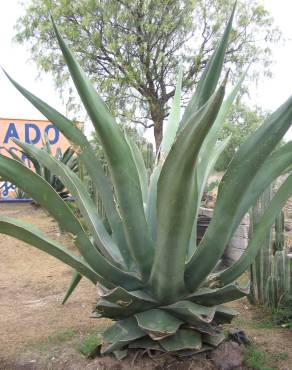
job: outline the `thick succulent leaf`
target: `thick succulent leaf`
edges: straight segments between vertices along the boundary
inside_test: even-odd
[[[215,275],[215,280],[218,280],[220,285],[224,285],[228,284],[236,279],[245,272],[254,260],[262,244],[263,239],[266,237],[267,230],[271,228],[277,216],[291,195],[292,193],[292,173],[289,176],[281,186],[273,198],[271,202],[253,231],[253,236],[249,243],[247,248],[239,259],[229,268],[220,273]]]
[[[208,163],[210,153],[214,150],[215,145],[218,139],[219,133],[229,113],[233,103],[239,91],[246,76],[248,68],[242,75],[237,83],[222,104],[217,117],[214,124],[210,130],[202,146],[200,153],[201,161],[201,166],[207,161]]]
[[[126,272],[122,270],[115,266],[102,255],[96,248],[92,246],[91,242],[88,237],[85,233],[80,233],[76,238],[75,243],[81,254],[88,263],[96,271],[106,279],[110,282],[117,286],[122,286],[127,289],[139,289],[142,285],[140,280],[136,276],[136,274]]]
[[[289,171],[291,166],[292,160],[292,142],[288,142],[275,151],[267,158],[255,177],[251,183],[242,200],[239,208],[233,221],[233,226],[231,234],[235,231],[243,217],[248,211],[251,206],[252,206],[263,191],[265,189],[279,176],[283,173]]]
[[[17,155],[14,150],[8,149],[4,147],[3,149],[15,160],[21,163],[24,163],[20,156]]]
[[[63,229],[72,234],[76,235],[82,231],[82,227],[67,205],[59,196],[51,186],[41,177],[30,170],[24,165],[19,162],[4,156],[0,154],[0,176],[13,183],[27,193],[51,214],[57,221]]]
[[[219,157],[229,143],[231,136],[229,136],[221,142],[216,145],[214,149],[210,151],[208,161],[207,158],[204,167],[201,162],[202,161],[201,157],[196,167],[195,180],[197,184],[197,198],[195,207],[196,211],[196,215],[195,216],[190,239],[189,244],[187,259],[188,262],[195,251],[197,238],[197,227],[198,215],[200,207],[203,194],[209,177],[212,172],[217,161]]]
[[[4,217],[0,217],[0,233],[8,235],[23,241],[47,253],[63,262],[76,270],[95,284],[99,282],[110,289],[113,285],[104,279],[91,269],[91,267],[79,257],[75,255],[57,242],[48,237],[36,228],[21,221],[12,218]]]
[[[225,340],[225,336],[224,333],[218,333],[220,334],[213,335],[207,334],[203,334],[202,339],[203,343],[206,343],[213,346],[214,347],[216,347]]]
[[[180,351],[181,350],[192,349],[197,350],[201,349],[202,345],[202,341],[201,334],[191,329],[179,329],[176,334],[161,340],[159,343],[164,350],[168,352]]]
[[[105,354],[122,348],[130,342],[143,337],[147,334],[138,327],[137,321],[133,318],[129,318],[125,320],[119,321],[105,331],[103,335],[104,341],[102,348],[101,353]]]
[[[230,141],[231,135],[221,142],[216,145],[220,131],[229,113],[231,107],[239,91],[243,81],[247,73],[247,69],[241,77],[236,85],[222,104],[215,122],[209,132],[202,145],[199,156],[199,160],[195,169],[198,189],[197,193],[198,195],[197,204],[200,205],[204,190],[208,179],[219,157]],[[194,223],[190,240],[187,261],[191,258],[196,247],[197,231],[197,222],[198,212],[197,212]],[[195,208],[199,211],[199,206]]]
[[[112,187],[104,172],[101,164],[98,158],[84,134],[72,122],[46,103],[31,93],[20,85],[14,80],[4,71],[6,75],[11,82],[23,96],[27,99],[50,121],[55,124],[68,140],[72,143],[74,147],[78,146],[79,159],[83,161],[87,171],[93,182],[102,200],[105,211],[113,233],[113,237],[118,244],[124,259],[129,267],[131,266],[132,262],[128,248],[121,220],[115,206],[113,195]]]
[[[231,15],[224,33],[213,54],[206,67],[198,84],[194,95],[186,108],[182,119],[180,125],[184,126],[191,115],[205,104],[214,92],[218,83],[221,73],[225,54],[228,43],[229,37],[232,27],[232,25],[235,9],[236,4],[235,4]]]
[[[67,301],[75,289],[78,285],[82,278],[82,276],[79,272],[75,270],[73,273],[71,281],[69,286],[64,296],[62,303],[64,305]]]
[[[67,164],[72,158],[73,157],[74,157],[75,152],[72,147],[68,147],[65,151],[63,155],[62,156],[60,152],[60,157],[59,159],[62,163]]]
[[[250,191],[250,186],[258,174],[262,165],[290,127],[292,119],[292,96],[276,111],[272,114],[258,130],[249,137],[236,153],[220,183],[216,205],[213,217],[199,248],[197,248],[191,260],[188,264],[185,278],[189,288],[192,292],[199,286],[214,268],[224,252],[224,250],[230,239],[234,230],[235,221],[238,213],[242,212],[243,207],[241,203],[248,191]],[[196,271],[195,275],[192,271]]]
[[[127,291],[121,287],[117,287],[101,295],[101,299],[102,298],[108,301],[119,305],[125,307],[138,310],[145,309],[145,310],[158,304],[153,298],[146,293],[141,290],[133,291]]]
[[[160,346],[159,341],[155,341],[149,337],[144,337],[139,339],[138,339],[133,342],[129,344],[129,348],[134,349],[146,349],[150,350],[163,351],[164,353],[164,349]]]
[[[210,323],[213,319],[216,311],[216,307],[207,307],[188,301],[180,301],[173,304],[163,307],[163,309],[169,312],[178,318],[188,323],[193,325]]]
[[[118,320],[127,318],[133,315],[136,311],[128,308],[108,301],[104,299],[99,299],[95,307],[94,314],[98,317],[108,318],[111,319]]]
[[[144,279],[148,277],[151,269],[153,256],[153,245],[147,225],[144,210],[139,177],[130,149],[122,132],[97,93],[75,59],[72,53],[64,42],[55,25],[53,24],[57,39],[75,85],[86,110],[95,128],[104,150],[109,167],[116,195],[127,240],[133,257]]]
[[[231,323],[231,322],[235,317],[239,315],[239,312],[235,310],[225,306],[217,306],[216,308],[216,312],[214,317],[214,321],[218,324],[222,324]]]
[[[236,300],[241,298],[249,294],[250,288],[250,284],[244,287],[240,287],[237,283],[233,284],[229,284],[222,288],[215,289],[203,288],[190,295],[185,298],[188,300],[194,302],[201,305],[210,306],[218,305]]]
[[[153,242],[154,241],[156,241],[157,233],[157,189],[158,181],[161,171],[161,165],[157,165],[151,175],[150,180],[148,195],[147,205],[146,212],[147,222],[149,226]]]
[[[118,244],[121,253],[126,264],[130,270],[134,268],[135,270],[134,264],[128,244],[126,238],[121,219],[116,209],[114,197],[112,187],[101,166],[98,159],[90,146],[87,146],[81,153],[79,156],[79,160],[83,161],[87,171],[96,187],[98,193],[101,197],[103,206],[104,206],[108,222],[109,222],[112,233],[113,240]]]
[[[166,126],[161,144],[160,151],[160,159],[163,160],[165,159],[175,139],[177,131],[179,127],[180,118],[181,112],[181,91],[182,85],[183,69],[182,64],[180,64],[178,77],[177,80],[174,98]]]
[[[138,172],[143,201],[143,203],[145,206],[147,201],[148,187],[148,178],[147,171],[144,160],[142,154],[140,150],[136,144],[132,139],[131,137],[126,134],[125,135],[126,139],[131,151]]]
[[[197,350],[192,349],[188,349],[182,350],[176,352],[176,356],[179,358],[183,358],[197,355],[200,353],[201,353],[212,350],[214,348],[211,346],[203,343],[200,349],[195,349]]]
[[[96,312],[106,317],[117,319],[120,317],[128,317],[136,313],[141,312],[155,307],[159,304],[153,300],[150,296],[141,290],[133,291],[128,291],[120,287],[118,287],[105,293],[101,294],[101,298],[97,303],[96,308]]]
[[[213,336],[215,336],[219,334],[220,333],[220,329],[215,324],[215,327],[213,322],[210,323],[202,323],[190,325],[190,327],[203,334],[207,334]]]
[[[168,336],[175,334],[178,329],[183,323],[183,322],[165,311],[160,309],[152,309],[137,314],[135,315],[138,325],[142,330],[147,332],[150,337],[154,340],[160,340]]]
[[[86,261],[96,272],[116,285],[122,285],[127,288],[137,288],[141,285],[139,281],[136,277],[122,271],[114,266],[103,257],[93,245],[86,234],[77,218],[73,214],[69,207],[60,197],[56,192],[43,178],[31,171],[25,166],[14,160],[0,155],[0,176],[13,183],[27,193],[53,216],[64,230],[74,235],[75,240],[75,244],[79,251]]]
[[[79,209],[100,252],[115,263],[123,266],[123,260],[118,248],[111,238],[106,230],[95,206],[84,184],[75,173],[68,168],[68,167],[57,160],[47,152],[37,148],[33,145],[24,143],[14,139],[14,142],[24,150],[34,157],[53,174],[58,177],[60,181],[64,184],[74,198]]]
[[[151,275],[151,282],[154,288],[156,296],[161,300],[167,303],[184,291],[184,268],[188,244],[193,224],[194,216],[196,212],[194,208],[194,200],[195,196],[193,171],[201,145],[216,117],[224,95],[224,84],[218,90],[211,98],[208,103],[192,116],[180,132],[167,157],[162,167],[158,182],[157,207],[157,246],[155,252],[154,264]]]

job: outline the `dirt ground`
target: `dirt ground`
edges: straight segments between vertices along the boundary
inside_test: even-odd
[[[135,359],[131,358],[119,364],[114,360],[110,358],[105,362],[99,359],[89,360],[78,351],[78,346],[87,335],[101,331],[109,324],[108,320],[90,318],[91,309],[95,303],[95,287],[84,279],[65,306],[60,304],[71,277],[71,270],[55,259],[36,249],[8,236],[0,235],[0,370],[24,369],[29,370],[78,370],[89,369],[110,370],[142,369],[168,369],[172,370],[187,369],[215,369],[211,363],[203,359],[190,360],[182,363],[173,363],[168,359],[162,366],[160,360],[140,360],[135,367]],[[266,318],[261,311],[253,308],[244,300],[233,305],[241,312],[234,325],[245,329],[255,345],[271,357],[271,367],[265,370],[279,369],[292,370],[292,330],[276,328],[267,324]],[[40,228],[52,237],[70,246],[70,240],[66,237],[58,235],[58,228],[54,221],[43,211],[35,208],[29,204],[0,204],[0,215],[4,215],[19,218]]]

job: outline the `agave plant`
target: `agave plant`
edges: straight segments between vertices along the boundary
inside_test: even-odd
[[[201,242],[196,246],[196,230],[198,211],[208,175],[227,142],[217,142],[218,132],[240,85],[241,80],[224,102],[225,79],[217,89],[233,19],[234,9],[225,31],[197,86],[195,93],[180,119],[180,95],[182,74],[180,70],[174,101],[161,147],[149,183],[141,154],[133,142],[124,134],[111,115],[53,24],[56,36],[76,87],[101,142],[109,168],[112,185],[105,175],[99,161],[85,136],[72,122],[8,77],[18,90],[58,128],[78,150],[79,157],[102,199],[111,231],[107,231],[84,185],[77,175],[45,151],[15,140],[17,144],[58,177],[74,197],[87,226],[85,231],[78,220],[52,187],[41,177],[13,159],[0,156],[0,176],[14,183],[28,193],[51,214],[66,231],[74,236],[74,243],[81,256],[73,253],[35,228],[20,221],[5,217],[0,217],[0,232],[16,237],[54,256],[76,270],[73,287],[82,275],[98,285],[100,293],[95,310],[95,316],[114,319],[114,324],[103,333],[102,354],[129,348],[148,348],[163,351],[200,351],[207,345],[216,345],[223,340],[219,325],[230,321],[237,313],[223,304],[244,297],[248,292],[248,287],[240,287],[235,281],[251,264],[268,229],[292,192],[292,174],[281,186],[263,215],[244,254],[234,265],[220,272],[215,269],[228,243],[241,220],[252,204],[274,179],[289,168],[292,158],[292,142],[275,149],[290,125],[292,118],[292,98],[288,99],[237,151],[220,184],[213,218]]]
[[[30,155],[30,153],[24,148],[22,148],[22,154],[26,156],[32,163],[35,172],[44,178],[59,194],[63,198],[68,198],[69,194],[64,185],[49,169],[42,165],[40,161],[35,157]],[[74,172],[78,172],[78,161],[75,152],[72,147],[68,147],[62,155],[61,148],[57,148],[55,158],[62,163],[67,166]],[[45,134],[42,150],[46,151],[47,153],[52,154],[52,149],[49,140]],[[7,151],[12,157],[14,159],[24,164],[25,162],[22,158],[13,151],[7,149]]]

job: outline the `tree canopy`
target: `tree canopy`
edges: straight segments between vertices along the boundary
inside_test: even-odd
[[[258,107],[251,108],[245,104],[239,101],[233,106],[228,119],[224,124],[219,137],[219,140],[222,141],[231,135],[230,141],[218,160],[215,167],[216,171],[225,171],[236,152],[239,148],[241,144],[243,144],[250,134],[256,131],[257,128],[261,125],[268,114],[264,112]]]
[[[70,97],[74,97],[70,86],[68,72],[57,46],[50,20],[51,13],[62,34],[111,110],[121,122],[126,121],[141,125],[145,128],[153,128],[157,148],[161,141],[163,133],[163,124],[169,112],[169,105],[174,93],[174,86],[179,64],[181,60],[184,68],[183,87],[184,98],[188,98],[211,54],[231,12],[234,0],[73,0],[30,0],[25,6],[25,13],[16,22],[16,41],[28,45],[32,58],[41,70],[52,73],[57,87],[61,91],[69,91]],[[268,73],[271,60],[270,44],[279,39],[280,34],[267,10],[256,0],[239,0],[229,47],[226,55],[225,66],[231,70],[231,77],[234,81],[249,62],[257,66],[252,73]]]

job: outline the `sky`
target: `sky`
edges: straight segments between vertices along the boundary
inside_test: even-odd
[[[12,42],[14,32],[13,27],[17,19],[23,11],[22,7],[19,4],[19,0],[1,0],[0,5],[0,65],[6,69],[13,78],[29,90],[47,102],[62,113],[66,115],[66,108],[54,86],[51,75],[43,75],[38,78],[38,71],[33,61],[29,61],[30,56],[25,46],[19,45]],[[291,20],[292,8],[292,0],[261,0],[264,5],[275,19],[275,23],[279,26],[287,40],[285,44],[273,45],[273,51],[275,62],[271,68],[273,75],[271,79],[261,79],[257,86],[252,86],[251,97],[251,103],[270,111],[274,110],[292,94],[292,74],[291,70],[292,48],[292,24]],[[11,84],[1,70],[0,75],[0,118],[15,118],[42,119],[43,117]],[[292,129],[285,138],[292,140]],[[87,132],[91,131],[88,127]]]

